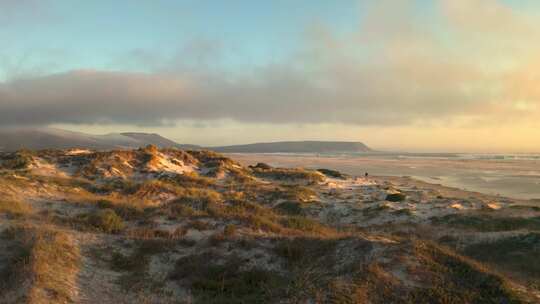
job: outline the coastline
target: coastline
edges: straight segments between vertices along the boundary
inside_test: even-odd
[[[304,167],[312,169],[325,168],[337,170],[353,176],[363,176],[365,172],[374,177],[396,182],[402,182],[415,183],[422,186],[449,192],[461,196],[481,196],[495,200],[507,199],[529,205],[539,204],[540,192],[540,178],[535,174],[540,173],[540,162],[536,160],[513,160],[509,161],[493,160],[463,160],[441,159],[399,159],[375,157],[371,156],[351,157],[330,156],[320,157],[316,155],[255,154],[246,154],[236,153],[226,155],[245,165],[253,165],[259,162],[264,162],[276,167]]]

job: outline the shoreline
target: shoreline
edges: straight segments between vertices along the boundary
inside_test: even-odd
[[[368,172],[371,178],[376,178],[404,183],[415,184],[463,196],[480,196],[495,200],[511,200],[523,204],[532,205],[540,203],[540,190],[539,181],[527,175],[534,170],[540,171],[540,162],[534,161],[526,161],[522,162],[514,161],[509,162],[478,160],[445,160],[422,159],[407,160],[372,158],[364,157],[360,158],[324,157],[301,155],[231,153],[226,155],[245,165],[253,165],[259,162],[263,162],[278,167],[303,167],[311,169],[324,168],[336,170],[354,176],[363,176],[364,172]]]

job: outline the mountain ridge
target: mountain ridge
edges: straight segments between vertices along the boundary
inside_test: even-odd
[[[342,141],[281,141],[277,142],[254,143],[252,144],[213,147],[207,148],[214,151],[224,153],[334,153],[357,152],[372,152],[373,150],[366,145],[360,142]]]
[[[136,132],[112,133],[101,135],[96,135],[53,128],[45,128],[41,129],[31,128],[14,128],[8,129],[0,130],[0,151],[13,151],[23,149],[37,150],[50,149],[63,149],[78,148],[98,150],[121,149],[127,149],[136,148],[152,144],[162,148],[174,147],[185,149],[193,149],[199,147],[192,145],[184,145],[180,144],[154,133],[140,133]]]
[[[181,144],[155,133],[133,132],[125,132],[96,135],[53,128],[9,128],[0,131],[0,151],[14,151],[22,149],[38,150],[47,149],[61,149],[78,148],[98,150],[123,149],[137,148],[151,144],[161,148],[175,148],[193,150],[205,149],[223,153],[340,153],[373,152],[369,147],[360,142],[338,141],[286,141],[255,143],[240,145],[205,147],[189,144]]]

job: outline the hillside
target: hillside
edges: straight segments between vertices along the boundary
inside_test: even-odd
[[[30,128],[13,129],[7,128],[0,131],[0,151],[15,151],[21,149],[29,149],[33,150],[48,149],[66,149],[71,148],[92,149],[99,150],[136,148],[150,144],[165,148],[168,147],[174,147],[190,149],[197,148],[197,146],[189,145],[181,145],[157,134],[139,133],[114,133],[103,135],[94,135],[83,133],[51,128],[42,128],[38,129]]]
[[[373,151],[364,144],[359,142],[310,141],[294,141],[290,142],[257,143],[253,144],[215,147],[207,148],[221,153],[345,153],[368,152]]]
[[[307,170],[300,168],[276,168],[262,163],[247,167],[214,152],[148,148],[119,151],[97,151],[61,150],[32,152],[0,153],[0,303],[370,303],[539,303],[540,272],[536,262],[540,227],[540,209],[520,205],[508,198],[499,200],[449,189],[442,191],[406,179],[362,178],[350,177],[331,170]]]
[[[177,148],[191,150],[204,149],[200,146],[189,144],[179,144],[158,134],[135,132],[113,133],[102,135],[96,135],[53,128],[20,128],[16,129],[6,128],[0,131],[0,151],[15,151],[21,149],[39,150],[44,149],[71,149],[75,148],[99,150],[122,149],[130,149],[150,145],[155,145],[161,148]],[[206,147],[206,149],[222,153],[345,153],[368,152],[372,150],[361,142],[302,141],[292,142],[257,143],[253,144],[216,147]]]

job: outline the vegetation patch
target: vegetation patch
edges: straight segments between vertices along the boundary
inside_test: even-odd
[[[3,213],[13,217],[17,217],[26,215],[31,214],[32,210],[31,206],[26,203],[21,201],[11,200],[6,201],[4,200],[0,200],[0,214],[2,214]]]
[[[349,176],[338,171],[329,169],[317,169],[317,171],[323,174],[328,177],[343,179],[345,179]]]
[[[79,249],[67,234],[45,230],[37,230],[26,228],[10,228],[2,236],[3,240],[12,243],[15,248],[7,269],[3,269],[0,274],[0,292],[5,300],[12,299],[14,303],[71,303],[76,299],[73,287],[80,265],[80,254]]]
[[[156,283],[148,273],[150,263],[152,256],[172,250],[176,244],[174,241],[157,239],[155,240],[139,240],[136,247],[131,254],[124,254],[117,251],[113,252],[110,260],[110,264],[112,269],[122,273],[122,274],[119,278],[119,283],[122,288],[127,291],[136,291],[140,292],[142,290],[156,287]]]
[[[419,258],[421,263],[427,267],[431,272],[427,279],[430,286],[426,288],[418,288],[414,290],[409,294],[408,299],[410,303],[519,303],[523,303],[518,294],[511,288],[506,280],[499,276],[492,273],[482,266],[471,260],[458,255],[448,249],[439,246],[433,243],[427,242],[415,242],[415,255]]]
[[[102,209],[96,211],[89,215],[88,219],[88,223],[95,228],[106,233],[117,233],[121,231],[125,228],[125,224],[122,218],[117,215],[113,209]]]
[[[472,229],[477,231],[486,232],[512,231],[521,229],[536,230],[540,230],[540,217],[532,217],[528,218],[516,217],[498,217],[490,215],[465,215],[453,214],[441,217],[435,217],[431,219],[432,223],[438,225],[446,225],[459,228]]]
[[[330,229],[328,228],[317,221],[303,216],[291,216],[283,218],[282,222],[283,226],[291,229],[298,230],[303,232],[316,233],[323,233]]]
[[[290,201],[296,201],[301,202],[312,201],[316,197],[317,193],[313,190],[307,187],[296,185],[283,185],[283,186],[275,189],[271,194],[272,195],[271,200],[275,201],[276,200],[282,199]]]
[[[523,235],[499,239],[494,241],[478,243],[468,246],[463,251],[464,254],[484,263],[492,265],[493,267],[513,273],[519,276],[524,276],[532,278],[533,283],[540,284],[540,264],[538,261],[540,254],[540,233],[529,233]]]
[[[2,169],[13,170],[22,170],[26,169],[31,165],[33,161],[33,157],[34,153],[28,150],[20,150],[16,152],[3,155],[1,165]]]
[[[289,201],[278,204],[274,209],[280,213],[287,215],[302,215],[303,213],[303,208],[301,203],[297,202],[296,202]]]
[[[283,295],[283,291],[287,283],[287,279],[275,272],[258,268],[244,269],[242,260],[234,256],[226,257],[219,257],[212,253],[204,253],[185,257],[178,260],[174,269],[171,274],[171,278],[190,288],[195,298],[196,303],[274,303]]]
[[[385,200],[387,201],[394,202],[400,202],[405,201],[407,197],[405,194],[401,193],[392,193],[387,195]]]
[[[252,167],[252,170],[255,175],[261,178],[265,178],[269,179],[289,181],[295,181],[302,180],[308,182],[322,182],[324,179],[324,175],[316,171],[312,171],[299,168],[287,169],[289,168],[276,168],[264,169],[256,167]]]

